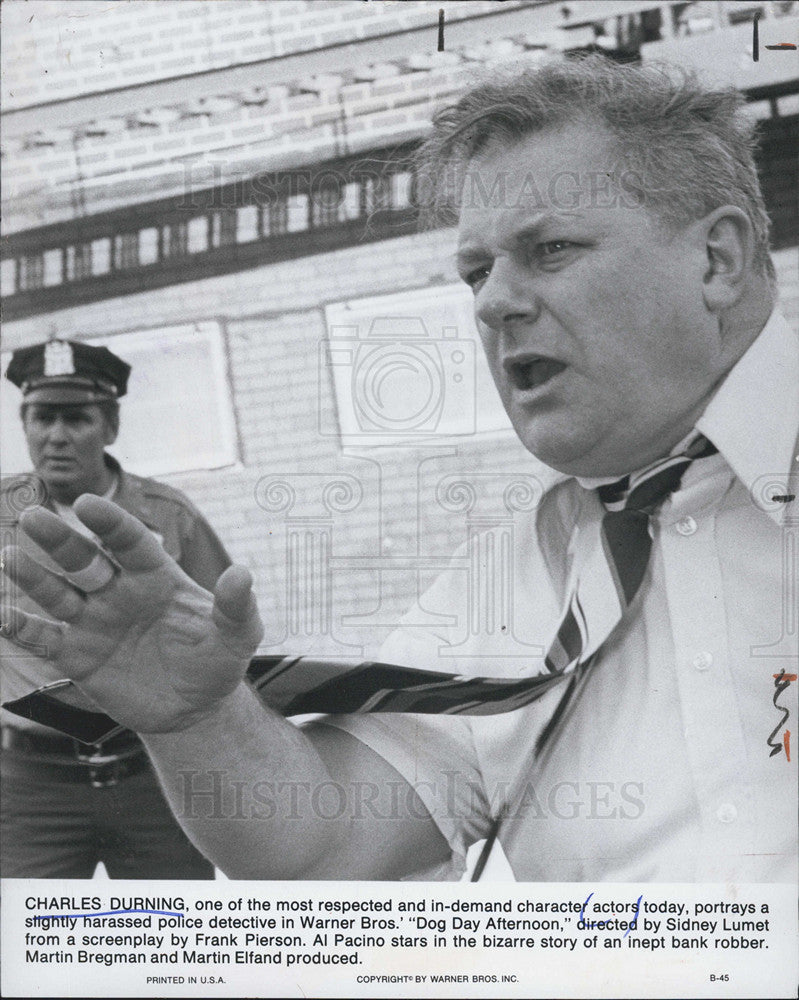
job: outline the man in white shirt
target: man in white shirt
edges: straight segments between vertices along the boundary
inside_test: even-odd
[[[47,642],[54,663],[118,720],[140,732],[186,832],[222,869],[236,878],[456,878],[470,842],[497,834],[519,879],[789,880],[795,876],[796,762],[784,709],[795,716],[797,659],[794,564],[799,363],[796,338],[776,314],[766,217],[751,154],[751,129],[733,92],[716,92],[650,68],[617,66],[598,58],[552,65],[473,90],[438,117],[422,163],[446,196],[458,192],[459,270],[474,291],[476,316],[490,368],[518,436],[530,451],[562,475],[530,517],[513,588],[523,635],[547,656],[482,665],[478,638],[466,645],[464,662],[435,659],[456,637],[400,627],[387,643],[381,659],[414,666],[520,678],[544,675],[553,683],[532,703],[490,716],[420,714],[336,716],[301,730],[285,722],[239,681],[261,631],[244,570],[226,572],[212,599],[180,578],[132,520],[96,498],[80,500],[75,509],[123,565],[113,580],[104,569],[86,596],[27,561],[19,565],[19,583],[70,628],[19,615],[8,630],[22,640]],[[101,565],[92,549],[49,519],[27,517],[24,528],[70,571]],[[215,772],[237,777],[219,790],[222,802],[244,794],[251,821],[229,823],[195,808],[186,770],[201,778]],[[369,782],[369,802],[340,810],[310,799],[300,825],[288,803],[264,801],[278,786],[354,790]],[[446,572],[422,602],[437,611],[463,606],[462,582]],[[678,474],[640,510],[631,498],[670,466]],[[124,674],[130,656],[151,664],[146,691]],[[609,524],[620,511],[638,534],[611,537]],[[203,680],[189,675],[189,660],[204,662]]]

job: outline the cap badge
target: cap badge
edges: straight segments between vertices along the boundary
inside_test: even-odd
[[[60,341],[50,341],[44,347],[44,377],[51,377],[75,374],[74,360],[72,347],[68,342]]]

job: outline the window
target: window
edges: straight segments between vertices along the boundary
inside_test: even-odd
[[[205,216],[199,216],[190,220],[187,227],[188,235],[187,241],[188,253],[194,253],[203,252],[208,249],[209,235],[209,219]]]
[[[340,186],[332,180],[315,188],[312,195],[312,225],[314,229],[334,225],[339,221],[341,213],[342,192]]]
[[[308,206],[309,200],[307,194],[295,194],[288,197],[286,201],[287,209],[287,219],[286,230],[289,232],[295,232],[307,230],[309,226],[308,211]]]
[[[123,270],[137,267],[139,264],[139,236],[138,231],[121,234],[115,237],[115,267],[119,270]]]
[[[278,235],[286,232],[288,224],[288,216],[287,203],[286,199],[281,197],[270,201],[264,206],[262,220],[264,236]]]
[[[62,263],[63,257],[61,248],[55,248],[44,252],[43,257],[43,283],[45,287],[61,284],[62,280]]]
[[[43,254],[35,254],[33,255],[24,255],[19,260],[19,290],[28,290],[40,288],[43,284],[44,269]]]
[[[111,242],[109,237],[94,241],[86,247],[88,251],[85,266],[87,270],[78,273],[77,256],[79,248],[75,248],[76,252],[75,279],[89,276],[89,274],[102,275],[110,272],[110,262]]]
[[[254,205],[247,205],[237,209],[237,218],[236,229],[239,243],[250,242],[258,238],[258,206]]]
[[[16,260],[12,258],[6,258],[0,264],[0,296],[5,297],[15,293],[16,289],[16,273],[17,267]]]
[[[212,245],[215,247],[231,245],[237,242],[237,225],[238,217],[236,209],[223,209],[212,213]]]
[[[362,213],[361,208],[361,185],[357,182],[350,182],[345,185],[343,195],[340,207],[340,221],[343,222],[360,218]]]
[[[411,203],[411,196],[413,180],[413,176],[410,171],[404,171],[395,173],[391,176],[391,186],[392,190],[391,199],[393,209],[399,209],[409,207]]]
[[[92,272],[92,244],[83,243],[67,247],[66,254],[66,281],[82,280],[91,276]]]
[[[165,258],[185,255],[187,251],[188,240],[186,223],[181,222],[166,225],[162,231],[163,247],[163,255]]]
[[[392,176],[388,174],[382,174],[376,177],[367,177],[364,182],[365,202],[365,211],[367,215],[383,210],[391,209],[392,183]]]
[[[148,265],[158,262],[158,230],[153,227],[144,229],[139,232],[139,263],[142,265]]]

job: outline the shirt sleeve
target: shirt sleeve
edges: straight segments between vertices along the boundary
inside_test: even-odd
[[[491,819],[473,737],[471,720],[465,716],[420,714],[375,713],[371,714],[326,717],[317,723],[342,729],[366,745],[390,764],[416,792],[450,846],[453,858],[445,869],[419,874],[414,878],[437,879],[457,879],[465,869],[465,857],[469,845],[487,836]],[[466,673],[465,665],[439,655],[442,645],[447,646],[447,630],[411,625],[420,620],[420,605],[428,610],[458,607],[462,582],[459,574],[447,570],[400,623],[381,648],[378,660],[405,666]]]

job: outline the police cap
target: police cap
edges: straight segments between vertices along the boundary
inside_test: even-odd
[[[14,352],[5,376],[22,390],[25,403],[35,403],[65,405],[82,405],[118,399],[126,393],[130,366],[106,348],[68,340],[52,340],[44,343],[20,349]]]

